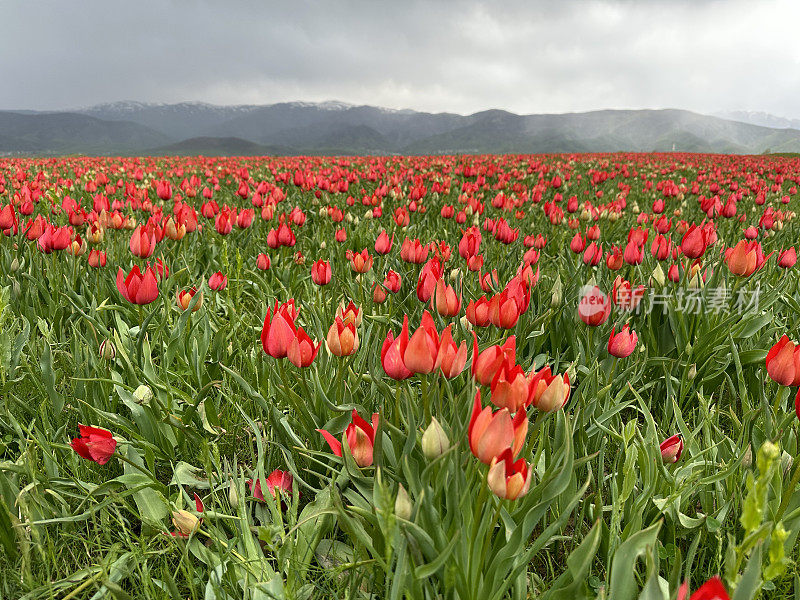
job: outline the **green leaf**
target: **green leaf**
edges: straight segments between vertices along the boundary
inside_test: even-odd
[[[655,546],[662,521],[659,521],[653,525],[632,535],[619,546],[613,556],[611,567],[609,591],[609,597],[618,600],[632,600],[635,596],[637,590],[636,573],[636,560],[649,549]]]

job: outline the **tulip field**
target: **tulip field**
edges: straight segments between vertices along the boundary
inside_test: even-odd
[[[800,277],[796,263],[800,232],[800,157],[683,154],[580,154],[416,157],[98,158],[0,158],[0,457],[0,597],[10,599],[350,599],[735,600],[800,598],[800,393]]]

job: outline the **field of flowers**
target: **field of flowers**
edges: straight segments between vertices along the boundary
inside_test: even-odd
[[[592,155],[351,158],[101,158],[7,159],[0,161],[0,440],[0,594],[5,599],[221,599],[326,598],[704,600],[800,597],[797,540],[800,529],[800,394],[800,294],[797,261],[800,160],[790,157],[616,154]]]

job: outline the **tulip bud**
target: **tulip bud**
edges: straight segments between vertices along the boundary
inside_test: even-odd
[[[751,468],[753,463],[753,458],[752,447],[749,443],[742,459],[742,466],[746,468]]]
[[[104,340],[101,344],[99,348],[100,357],[106,360],[114,360],[116,354],[116,350],[111,340]]]
[[[405,520],[409,520],[412,513],[413,505],[409,496],[403,485],[399,483],[394,510],[396,516]]]
[[[229,503],[234,507],[238,507],[239,503],[239,496],[237,487],[236,482],[231,478],[228,491],[228,495]]]
[[[682,453],[684,445],[682,438],[678,435],[674,435],[660,443],[660,451],[664,464],[676,463],[679,459]]]
[[[428,427],[423,434],[421,442],[423,453],[428,459],[434,459],[440,456],[450,448],[449,440],[445,432],[435,417],[433,417]]]
[[[16,272],[20,269],[20,264],[19,260],[15,257],[12,261],[10,268],[12,272]]]
[[[463,315],[460,319],[460,323],[463,330],[468,331],[466,332],[472,331],[473,327],[466,315]]]
[[[176,529],[183,535],[190,535],[199,527],[200,521],[198,517],[186,510],[172,511],[172,522]]]
[[[133,394],[135,401],[139,404],[147,404],[151,401],[153,397],[153,393],[151,389],[146,385],[141,385],[136,388]]]
[[[687,376],[690,381],[695,379],[697,375],[697,368],[696,364],[692,364],[690,368]]]
[[[327,245],[325,241],[322,241],[320,244],[320,249],[324,250],[325,249],[327,248]]]
[[[562,304],[563,298],[563,285],[559,274],[556,278],[556,280],[553,286],[551,300],[551,307],[556,308]]]
[[[659,286],[663,286],[665,283],[665,275],[661,266],[659,262],[656,266],[652,273],[651,278],[652,281],[656,282]]]

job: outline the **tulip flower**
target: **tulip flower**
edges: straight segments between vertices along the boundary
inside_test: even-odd
[[[178,291],[177,296],[177,304],[183,311],[187,310],[192,299],[197,294],[197,289],[193,287],[192,288]],[[201,292],[197,302],[193,307],[192,312],[197,312],[202,307],[203,299],[203,293]]]
[[[451,286],[445,284],[444,279],[439,279],[436,283],[431,301],[431,308],[436,310],[439,314],[445,317],[452,317],[459,313],[461,305],[461,297],[456,295],[455,289]]]
[[[275,358],[283,358],[287,356],[289,344],[296,338],[296,332],[295,321],[299,312],[295,305],[293,298],[289,302],[281,304],[276,300],[274,309],[268,308],[261,334],[262,346],[266,354]]]
[[[490,347],[479,353],[476,334],[473,331],[473,359],[471,371],[474,378],[482,385],[490,385],[499,369],[505,361],[514,362],[516,357],[515,336],[510,336],[502,346],[496,345]]]
[[[414,375],[405,365],[403,359],[408,343],[409,338],[408,321],[408,316],[405,314],[402,330],[396,339],[391,330],[388,332],[383,344],[381,352],[381,362],[385,372],[391,378],[397,380],[404,380]]]
[[[344,323],[353,323],[357,327],[361,326],[363,315],[363,311],[351,301],[346,306],[342,302],[338,307],[335,316],[341,318]]]
[[[674,463],[678,461],[682,453],[684,445],[682,438],[678,435],[674,435],[664,440],[660,445],[660,451],[664,464]]]
[[[782,268],[786,269],[791,268],[797,263],[797,257],[795,247],[791,247],[787,250],[781,251],[778,258],[777,264]]]
[[[386,275],[384,280],[383,285],[387,290],[392,293],[396,293],[400,291],[402,282],[401,276],[393,270],[389,270]]]
[[[326,345],[331,354],[341,357],[350,355],[356,352],[359,347],[359,341],[358,332],[355,323],[351,321],[345,323],[340,317],[336,317],[334,322],[329,329],[326,339]]]
[[[578,308],[578,313],[581,320],[588,325],[594,327],[606,322],[610,314],[611,308],[611,304],[607,296],[595,285],[581,298]]]
[[[476,301],[470,301],[466,308],[466,316],[468,321],[473,325],[479,327],[486,327],[491,323],[490,318],[490,303],[486,296],[483,296]]]
[[[290,472],[276,469],[266,478],[266,484],[267,490],[273,497],[277,498],[279,493],[285,493],[290,495],[294,493],[293,476]],[[261,502],[265,502],[265,498],[263,494],[263,487],[260,480],[255,480],[249,479],[247,483],[254,498]]]
[[[644,295],[646,289],[644,285],[640,285],[635,288],[632,287],[631,283],[617,275],[613,283],[612,292],[612,297],[613,303],[622,309],[628,311],[634,310],[639,304]]]
[[[326,285],[330,282],[332,274],[331,264],[327,261],[322,260],[318,260],[312,264],[311,271],[311,280],[317,285],[321,286]]]
[[[494,494],[503,499],[515,500],[528,493],[532,475],[532,470],[524,459],[515,460],[511,448],[507,448],[492,459],[487,475],[487,484]]]
[[[442,277],[442,267],[439,258],[435,257],[424,265],[420,273],[416,291],[418,299],[422,302],[428,302],[431,298],[434,292],[437,283]]]
[[[567,402],[571,391],[569,376],[565,373],[563,376],[558,374],[553,375],[549,366],[534,374],[530,384],[531,388],[531,394],[528,403],[533,405],[538,410],[542,412],[553,412],[562,408]]]
[[[172,523],[176,530],[171,534],[175,537],[180,537],[187,538],[193,534],[201,525],[202,519],[190,512],[184,509],[172,512]],[[204,505],[199,497],[195,492],[194,496],[196,512],[202,514],[204,511]]]
[[[531,385],[533,374],[526,375],[523,369],[512,361],[505,360],[501,365],[491,383],[491,402],[499,408],[506,408],[513,414],[530,403],[533,389]]]
[[[143,258],[148,258],[153,254],[156,244],[156,239],[155,234],[152,228],[148,226],[138,226],[133,232],[129,243],[130,251],[136,256]]]
[[[464,370],[467,359],[467,344],[463,340],[460,345],[456,346],[451,333],[452,325],[448,325],[442,333],[439,344],[434,370],[440,370],[444,377],[450,379],[457,376]]]
[[[370,467],[373,463],[373,451],[379,418],[378,412],[373,414],[371,424],[358,415],[355,408],[352,412],[351,422],[347,427],[342,436],[343,440],[347,445],[358,467]],[[342,443],[326,430],[317,429],[323,436],[335,456],[342,457]]]
[[[780,385],[785,386],[795,386],[800,385],[800,345],[797,345],[784,334],[781,338],[769,351],[766,357],[766,364],[767,372],[771,379]]]
[[[798,388],[798,392],[795,398],[795,406],[796,414],[798,418],[799,421],[800,419],[800,388]]]
[[[373,263],[373,257],[369,255],[369,254],[366,248],[360,253],[354,254],[350,260],[351,264],[351,269],[355,272],[360,274],[365,273],[371,270]]]
[[[606,266],[611,270],[615,271],[621,269],[624,261],[622,251],[619,247],[613,246],[610,252],[606,252]]]
[[[692,224],[683,236],[680,246],[681,250],[685,256],[691,259],[695,259],[701,257],[705,252],[709,244],[708,236],[705,229]]]
[[[764,257],[760,243],[756,242],[747,242],[740,240],[735,247],[727,249],[725,256],[725,261],[731,273],[740,276],[748,277],[760,269],[771,255]]]
[[[72,439],[71,446],[76,453],[84,459],[91,460],[100,465],[106,464],[114,453],[118,442],[113,438],[112,433],[104,429],[83,425],[79,425],[80,437]]]
[[[271,261],[269,256],[261,252],[257,257],[256,267],[260,270],[268,270],[271,265]]]
[[[706,582],[694,593],[688,598],[689,591],[688,582],[683,582],[680,586],[676,600],[731,600],[719,576],[714,576]]]
[[[375,251],[377,254],[384,255],[389,253],[393,245],[394,239],[394,233],[390,239],[387,234],[385,228],[381,233],[376,240],[375,245]]]
[[[473,409],[468,429],[468,437],[470,448],[474,456],[485,464],[490,464],[494,458],[510,448],[512,458],[519,454],[524,443],[528,428],[528,421],[526,412],[524,408],[518,411],[512,420],[510,412],[505,408],[493,412],[490,406],[482,408],[480,390],[477,390],[474,399]]]
[[[298,327],[295,332],[295,336],[289,343],[287,350],[287,357],[290,362],[299,368],[310,366],[315,358],[321,345],[321,342],[314,343],[303,329]]]
[[[107,257],[105,252],[102,252],[96,249],[90,251],[88,258],[88,263],[90,267],[97,268],[106,266]]]
[[[228,278],[220,272],[216,272],[210,277],[208,282],[209,288],[213,290],[218,291],[224,290],[228,282]]]
[[[440,341],[433,319],[428,311],[424,311],[420,325],[411,337],[403,355],[403,364],[413,373],[425,374],[433,372],[436,365]]]
[[[122,296],[130,303],[140,305],[145,305],[154,301],[158,296],[158,291],[156,275],[153,269],[149,267],[142,273],[137,264],[125,278],[123,270],[119,268],[116,280],[117,288]]]
[[[615,333],[615,328],[613,328],[608,342],[608,353],[618,358],[624,358],[629,356],[635,348],[638,340],[638,335],[634,332],[629,330],[629,325],[626,324],[619,333]]]

